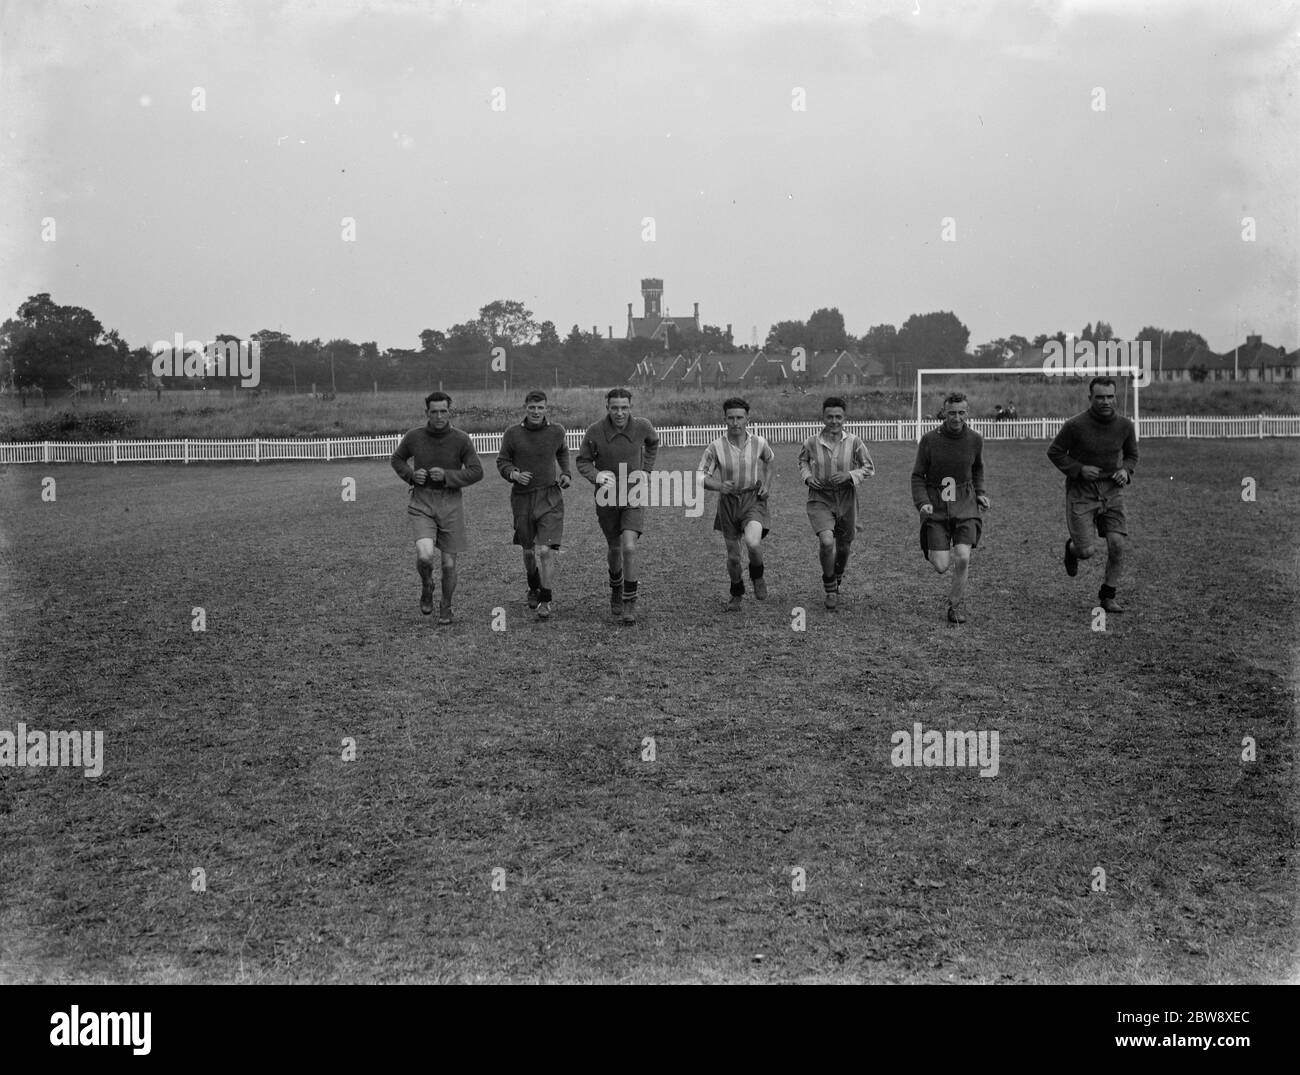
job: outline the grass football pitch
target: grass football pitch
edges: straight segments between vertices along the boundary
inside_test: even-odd
[[[1281,441],[1146,441],[1129,502],[1133,567],[1119,597],[1130,610],[1094,631],[1098,561],[1068,580],[1061,565],[1064,484],[1039,442],[985,445],[991,513],[972,566],[968,624],[944,622],[946,585],[921,558],[908,487],[912,445],[871,444],[878,474],[863,492],[867,526],[847,571],[843,608],[827,613],[796,465],[797,446],[778,446],[766,601],[726,615],[727,579],[710,494],[702,517],[652,508],[641,551],[641,622],[627,629],[609,619],[603,546],[584,481],[570,491],[554,619],[541,624],[528,612],[518,552],[509,542],[508,489],[493,470],[465,495],[473,547],[462,559],[455,625],[422,616],[403,486],[384,461],[280,465],[8,467],[0,471],[0,730],[102,730],[103,773],[16,764],[0,767],[0,982],[852,981],[887,982],[1274,982],[1296,975],[1296,521],[1300,445]],[[998,732],[998,768],[894,765],[894,732],[922,729]],[[659,467],[694,469],[694,450],[664,452]]]

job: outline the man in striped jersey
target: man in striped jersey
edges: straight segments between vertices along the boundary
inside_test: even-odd
[[[761,542],[769,531],[768,495],[771,481],[773,453],[765,439],[747,432],[749,404],[737,396],[724,401],[723,408],[728,432],[710,444],[703,454],[698,468],[705,488],[720,493],[713,529],[723,532],[727,552],[727,566],[731,584],[728,611],[737,611],[742,607],[744,594],[742,541],[745,547],[755,599],[765,600],[767,596]]]
[[[971,551],[977,546],[982,526],[981,512],[991,505],[985,493],[981,436],[966,424],[969,402],[964,394],[956,391],[944,399],[943,424],[921,437],[911,479],[912,498],[920,514],[922,552],[940,575],[953,568],[946,619],[954,625],[966,622],[964,605]]]
[[[807,514],[818,539],[826,609],[837,609],[839,590],[857,528],[857,488],[865,478],[874,475],[874,465],[864,442],[858,436],[844,432],[846,405],[841,397],[827,397],[822,406],[824,430],[802,443],[799,456],[800,473],[808,489]]]

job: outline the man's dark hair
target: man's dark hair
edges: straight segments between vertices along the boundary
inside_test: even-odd
[[[1089,383],[1089,396],[1092,396],[1093,387],[1098,384],[1108,385],[1114,388],[1115,384],[1114,378],[1098,376],[1093,378]]]
[[[534,402],[547,402],[547,397],[544,391],[536,389],[528,392],[525,398],[525,405]]]
[[[446,393],[437,389],[425,397],[425,406],[427,411],[430,403],[437,401],[445,401],[450,410],[452,401],[450,396]]]
[[[829,408],[837,407],[843,410],[848,410],[844,398],[831,396],[824,399],[821,408],[823,412]]]
[[[731,397],[724,401],[722,408],[725,415],[728,410],[737,408],[741,408],[748,414],[750,410],[750,406],[747,401],[739,397]]]
[[[631,404],[632,398],[632,394],[631,390],[625,387],[617,387],[609,390],[606,394],[606,398],[607,402],[615,398],[626,398]]]
[[[943,409],[945,412],[949,405],[956,403],[969,403],[967,396],[962,392],[953,392],[946,396],[943,402]]]

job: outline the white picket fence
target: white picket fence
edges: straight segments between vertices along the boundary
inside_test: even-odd
[[[85,462],[98,463],[163,462],[250,462],[384,458],[397,448],[402,434],[325,438],[128,440],[105,442],[33,442],[0,444],[0,464]],[[1139,424],[1140,438],[1237,438],[1300,437],[1300,415],[1259,415],[1249,416],[1141,416]],[[1065,418],[1035,418],[999,422],[980,418],[969,423],[988,440],[1046,440],[1055,436]],[[845,428],[870,442],[916,441],[918,425],[914,419],[847,422]],[[703,447],[726,432],[722,423],[714,425],[659,428],[662,447]],[[822,428],[820,421],[800,422],[754,422],[748,428],[776,444],[799,443]],[[477,452],[495,455],[504,434],[470,434]],[[583,430],[569,430],[565,439],[571,450],[580,449]],[[937,426],[935,419],[922,422],[923,431]]]

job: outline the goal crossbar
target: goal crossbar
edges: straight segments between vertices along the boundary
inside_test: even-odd
[[[1038,376],[1059,376],[1041,367],[1024,367],[930,368],[918,369],[916,373],[916,412],[917,428],[916,437],[918,444],[922,436],[922,380],[925,375],[940,375],[998,374],[1004,375],[1034,374]],[[1133,378],[1134,420],[1136,438],[1140,412],[1139,403],[1139,381],[1145,371],[1138,365],[1107,366],[1096,375],[1103,376],[1128,376]]]

